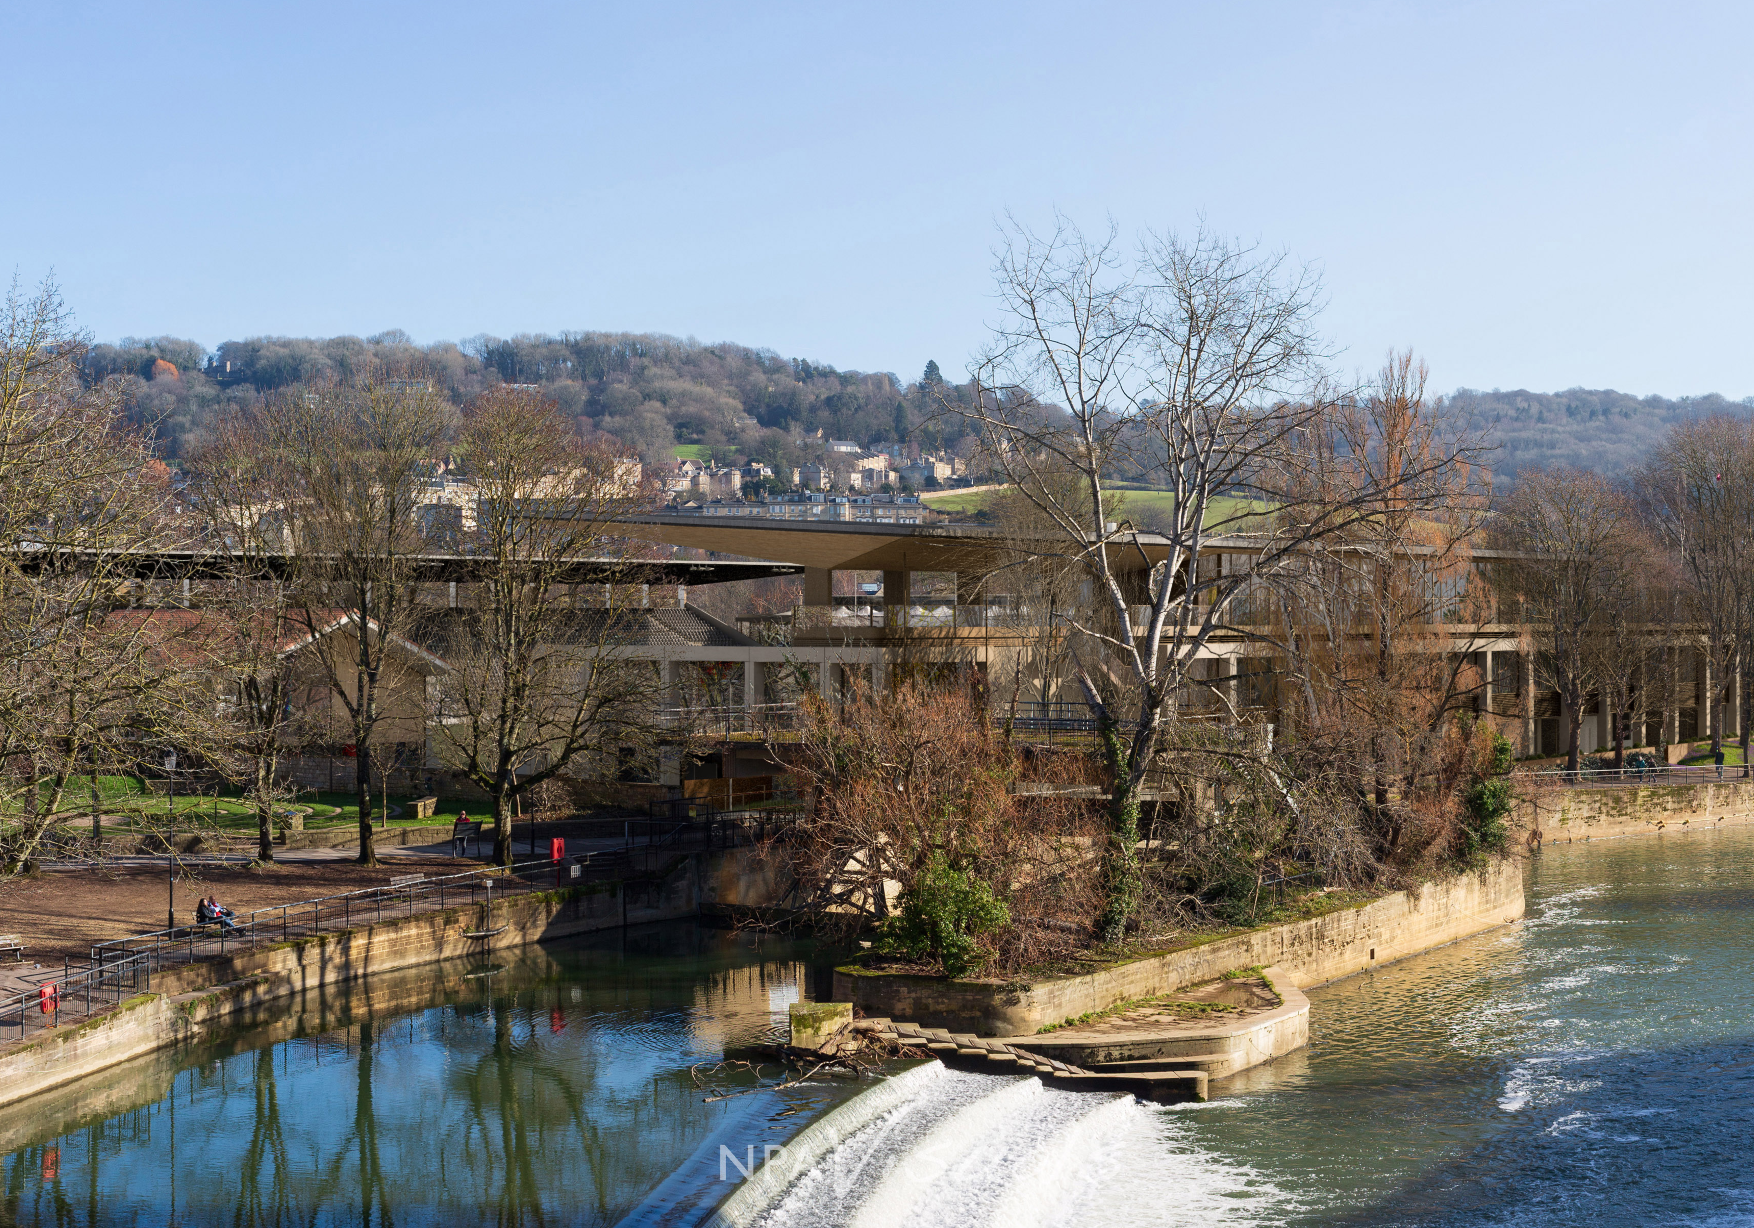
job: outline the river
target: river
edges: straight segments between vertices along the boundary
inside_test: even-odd
[[[1312,992],[1310,1047],[1217,1087],[1211,1103],[1166,1108],[1042,1088],[1035,1080],[937,1071],[919,1095],[843,1143],[762,1217],[766,1228],[842,1225],[1471,1225],[1754,1225],[1754,1181],[1745,1155],[1754,1136],[1754,990],[1743,970],[1754,944],[1754,828],[1552,846],[1531,862],[1525,921]],[[724,1160],[786,1139],[855,1090],[843,1083],[709,1101],[689,1070],[783,1027],[785,1003],[827,986],[813,947],[675,926],[463,968],[387,982],[372,1001],[313,1005],[218,1044],[136,1064],[114,1077],[0,1113],[0,1214],[24,1224],[695,1224],[738,1175]],[[705,1079],[721,1092],[751,1086],[749,1074],[719,1071]]]

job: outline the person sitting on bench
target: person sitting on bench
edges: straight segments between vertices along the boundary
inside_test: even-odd
[[[466,853],[466,846],[472,830],[466,811],[460,811],[454,823],[453,830],[453,856],[460,857]]]
[[[206,897],[197,911],[197,917],[200,921],[203,908],[206,913],[205,924],[219,923],[224,929],[230,930],[239,928],[235,920],[235,912],[219,904],[215,897]]]

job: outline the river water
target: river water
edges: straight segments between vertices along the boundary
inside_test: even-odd
[[[1531,863],[1525,921],[1313,992],[1310,1047],[1217,1087],[1212,1103],[1165,1108],[1044,1088],[1036,1080],[933,1071],[920,1093],[837,1147],[763,1215],[763,1226],[1297,1224],[1302,1225],[1754,1225],[1754,988],[1744,970],[1754,943],[1754,828],[1549,847]],[[811,947],[677,926],[480,965],[375,981],[369,996],[310,1005],[205,1048],[153,1059],[0,1115],[0,1218],[27,1224],[695,1224],[736,1181],[736,1156],[755,1157],[855,1091],[846,1083],[704,1100],[753,1084],[743,1072],[689,1073],[783,1027],[785,1004],[827,985]]]

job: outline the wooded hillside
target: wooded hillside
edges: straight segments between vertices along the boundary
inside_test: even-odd
[[[459,404],[494,383],[538,383],[587,434],[604,433],[622,441],[649,462],[673,459],[676,445],[781,464],[798,464],[814,450],[794,443],[815,433],[865,444],[912,441],[931,451],[972,449],[965,427],[939,413],[932,388],[966,400],[966,390],[944,382],[934,361],[917,380],[904,381],[890,373],[849,371],[759,348],[650,334],[585,332],[503,339],[485,336],[419,346],[398,329],[365,338],[260,337],[224,342],[211,353],[197,342],[172,337],[134,338],[91,347],[85,370],[94,381],[116,375],[126,382],[131,415],[156,429],[162,454],[174,460],[204,439],[217,417],[287,384],[345,378],[372,358],[419,368]],[[1637,463],[1671,425],[1708,413],[1746,410],[1754,398],[1734,403],[1716,394],[1668,398],[1581,387],[1550,393],[1462,388],[1451,396],[1457,408],[1476,415],[1500,446],[1490,462],[1500,486],[1509,484],[1521,467],[1563,463],[1618,476]]]

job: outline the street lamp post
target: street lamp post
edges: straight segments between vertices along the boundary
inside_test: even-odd
[[[174,896],[175,876],[174,820],[174,773],[177,762],[175,750],[166,750],[163,762],[167,777],[167,832],[165,836],[167,847],[167,929],[176,929]]]

